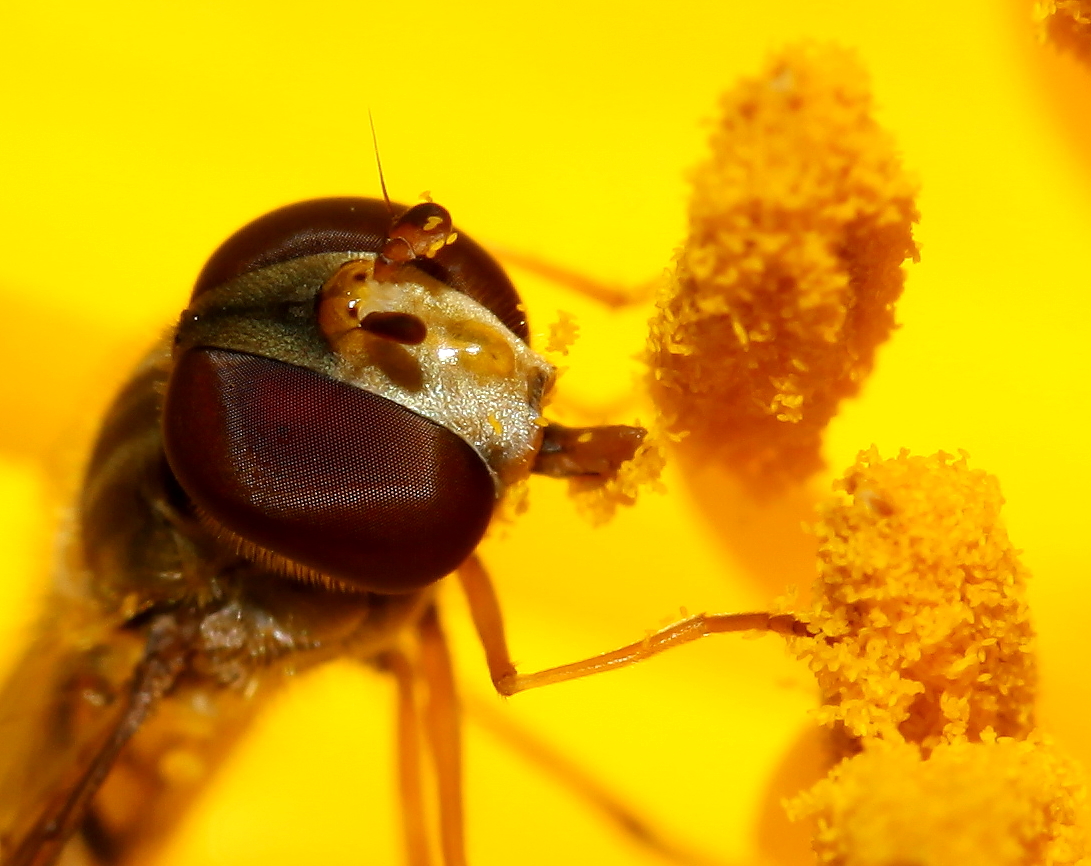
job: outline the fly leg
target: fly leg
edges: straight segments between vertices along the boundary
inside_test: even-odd
[[[398,727],[397,742],[400,795],[401,799],[404,841],[408,866],[430,866],[427,825],[421,781],[419,716],[417,708],[414,671],[405,656],[399,652],[391,651],[381,656],[378,662],[394,675],[397,685],[397,715]]]
[[[519,676],[510,656],[501,612],[493,584],[479,557],[474,553],[458,567],[457,574],[468,603],[473,623],[485,653],[487,666],[494,686],[500,694],[506,694],[502,686],[515,681]]]
[[[516,674],[501,679],[496,685],[501,694],[508,696],[530,689],[575,679],[631,665],[672,648],[713,634],[749,631],[768,631],[786,635],[793,634],[802,636],[810,634],[805,625],[790,614],[772,614],[765,612],[732,614],[698,614],[675,623],[648,635],[643,639],[615,650],[586,659],[529,674]]]
[[[511,249],[494,249],[494,251],[503,262],[569,289],[613,309],[618,309],[650,301],[659,282],[655,280],[636,286],[609,283],[597,280],[584,274],[532,254]]]
[[[420,761],[421,722],[434,766],[438,807],[440,845],[444,866],[465,866],[460,711],[449,653],[434,605],[429,605],[417,623],[418,651],[412,663],[401,651],[393,650],[379,656],[379,664],[394,675],[398,692],[398,761],[405,844],[409,866],[427,866],[431,863],[427,815],[422,787],[422,769]],[[422,711],[418,703],[417,686],[420,681],[426,686],[427,699]]]
[[[460,710],[448,648],[434,604],[428,608],[419,623],[421,673],[427,686],[428,698],[424,713],[425,728],[434,762],[439,803],[440,841],[445,866],[466,866],[462,782],[462,755]]]
[[[761,614],[726,615],[695,617],[679,625],[699,620],[707,630],[691,627],[681,629],[681,637],[632,645],[603,656],[530,675],[519,674],[510,658],[498,601],[491,581],[479,558],[473,555],[461,565],[458,572],[469,606],[472,618],[485,652],[487,665],[497,691],[506,696],[541,685],[577,678],[632,663],[678,644],[718,631],[762,629],[793,632],[803,627],[792,618]],[[599,811],[634,842],[677,864],[708,866],[716,861],[669,839],[595,778],[544,743],[499,715],[486,704],[471,703],[471,717],[492,731],[531,762],[535,763]]]
[[[749,631],[770,631],[787,635],[809,635],[807,626],[790,614],[772,614],[765,612],[730,614],[698,614],[666,627],[624,647],[583,660],[529,674],[519,674],[511,660],[495,590],[479,558],[474,555],[461,565],[458,574],[468,600],[473,621],[485,651],[487,665],[495,687],[501,695],[510,696],[529,689],[579,678],[631,665],[672,648],[717,633]]]

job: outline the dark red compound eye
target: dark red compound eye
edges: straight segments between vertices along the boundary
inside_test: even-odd
[[[355,588],[384,594],[417,590],[450,572],[474,550],[486,530],[495,502],[494,484],[485,463],[467,443],[446,428],[387,399],[296,366],[231,350],[190,349],[178,361],[170,382],[164,412],[165,449],[172,471],[196,504],[230,532],[253,545]]]
[[[393,204],[394,217],[382,200],[345,197],[312,200],[289,205],[262,216],[236,232],[213,254],[197,279],[193,292],[194,297],[241,275],[298,257],[334,252],[380,252],[397,217],[409,210],[405,205]],[[480,245],[459,231],[457,239],[437,252],[434,257],[415,260],[413,265],[443,283],[469,296],[489,310],[524,342],[528,342],[529,330],[525,313],[516,290],[499,264]]]

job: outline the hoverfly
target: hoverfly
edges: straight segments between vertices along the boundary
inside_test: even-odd
[[[0,695],[4,731],[20,748],[0,752],[0,862],[6,866],[48,866],[72,843],[94,863],[139,862],[168,829],[271,690],[288,676],[333,658],[353,658],[388,670],[399,682],[399,761],[409,863],[429,861],[416,739],[422,729],[436,768],[441,848],[448,866],[463,864],[459,734],[454,684],[435,604],[435,582],[458,569],[496,681],[512,679],[496,597],[474,552],[504,491],[533,472],[554,476],[609,475],[633,456],[645,433],[638,427],[565,428],[543,420],[540,409],[555,380],[552,366],[529,347],[526,313],[510,280],[483,248],[454,228],[447,210],[429,201],[409,208],[364,198],[332,198],[293,204],[261,217],[231,236],[208,260],[170,337],[147,356],[110,408],[89,460],[71,538],[70,562],[39,636]],[[427,685],[428,705],[418,708],[413,689]]]

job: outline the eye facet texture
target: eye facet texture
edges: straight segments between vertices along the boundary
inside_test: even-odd
[[[448,429],[389,400],[306,369],[265,358],[227,350],[204,348],[187,350],[177,362],[169,385],[164,414],[164,436],[168,462],[183,487],[199,507],[238,537],[301,566],[365,591],[400,593],[419,589],[451,571],[473,551],[486,530],[496,498],[492,478],[482,458],[464,441]]]

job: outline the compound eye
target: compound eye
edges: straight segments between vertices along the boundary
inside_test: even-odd
[[[413,592],[449,573],[474,550],[486,530],[495,501],[493,480],[482,458],[463,440],[448,429],[385,398],[289,364],[233,351],[203,348],[187,351],[179,360],[170,380],[164,413],[164,438],[168,461],[179,482],[200,509],[243,542],[244,549],[272,553],[268,561],[287,560],[287,571],[323,575],[354,588],[381,593]]]
[[[332,252],[378,252],[385,242],[391,219],[388,207],[382,200],[343,197],[304,201],[275,210],[249,223],[225,241],[210,258],[196,281],[193,297],[244,274],[299,257]]]
[[[295,258],[331,252],[380,253],[393,240],[397,242],[391,252],[403,244],[415,266],[447,285],[473,298],[492,312],[525,343],[529,336],[526,314],[516,290],[498,263],[479,245],[465,235],[454,231],[446,209],[428,202],[409,208],[393,204],[397,217],[392,220],[390,209],[383,200],[345,197],[298,202],[266,214],[240,229],[217,249],[198,276],[192,298],[240,276]]]

